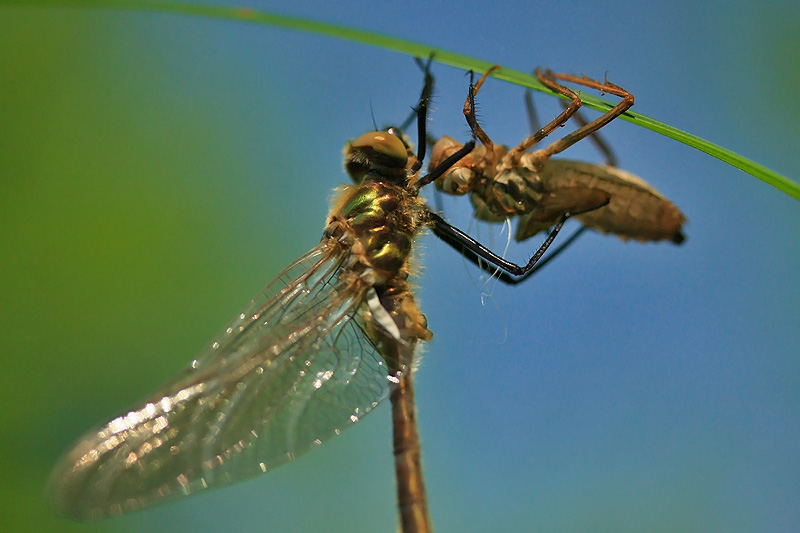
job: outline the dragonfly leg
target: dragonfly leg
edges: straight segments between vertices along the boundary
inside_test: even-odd
[[[568,211],[562,213],[543,243],[524,266],[518,265],[500,256],[464,232],[445,221],[440,215],[428,210],[427,215],[433,233],[467,259],[483,270],[492,274],[497,274],[498,280],[511,285],[515,285],[527,279],[559,255],[591,227],[582,226],[546,258],[542,258],[554,240],[568,218],[593,210],[608,204],[608,197],[601,205],[591,205],[584,209],[573,213]]]
[[[428,211],[428,215],[432,231],[441,239],[473,262],[483,260],[491,264],[514,277],[524,276],[534,268],[556,237],[570,213],[563,214],[552,229],[544,242],[523,267],[501,257],[461,230],[448,223],[438,214]]]
[[[473,113],[467,118],[472,134],[471,140],[466,143],[456,152],[448,157],[427,174],[418,180],[417,185],[420,188],[434,181],[443,175],[460,160],[471,152],[475,148],[477,133],[479,127]],[[473,73],[470,72],[471,79],[467,99],[468,104],[474,109],[474,102],[475,86],[472,79]],[[420,140],[421,145],[425,136],[424,121],[420,121],[420,128],[419,132]],[[419,160],[421,165],[421,158]]]
[[[416,64],[422,71],[424,75],[424,83],[419,100],[417,101],[429,101],[432,95],[435,80],[431,72],[430,67],[435,54],[431,53],[426,62],[418,57],[414,58]],[[417,108],[412,107],[412,110],[408,117],[400,124],[399,129],[402,131],[406,131],[414,119],[417,118],[418,112]]]
[[[434,55],[432,52],[427,61],[423,62],[420,58],[415,58],[417,65],[423,70],[424,76],[424,84],[422,89],[417,107],[413,110],[411,115],[403,124],[400,129],[404,131],[416,115],[418,130],[418,140],[416,161],[411,168],[411,173],[416,173],[422,167],[427,147],[426,146],[427,139],[426,132],[427,111],[428,103],[432,94],[434,82],[434,78],[431,73],[430,68]]]

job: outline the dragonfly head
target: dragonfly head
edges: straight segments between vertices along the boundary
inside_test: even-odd
[[[374,131],[362,135],[356,139],[348,142],[345,148],[345,168],[353,181],[358,184],[369,180],[398,182],[406,180],[407,174],[406,170],[409,158],[407,147],[399,137],[387,131]]]

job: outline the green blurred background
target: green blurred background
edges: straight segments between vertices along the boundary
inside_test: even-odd
[[[115,414],[181,369],[228,320],[286,264],[318,242],[331,189],[343,181],[341,145],[371,127],[403,119],[419,93],[421,75],[409,57],[350,43],[252,25],[147,13],[11,7],[0,4],[0,333],[3,349],[0,383],[0,531],[394,531],[396,526],[389,420],[386,407],[319,450],[263,478],[176,504],[97,524],[77,524],[54,516],[41,499],[45,477],[57,457],[85,430]],[[433,519],[439,531],[788,531],[800,528],[800,209],[796,201],[728,166],[653,133],[620,122],[606,129],[623,167],[649,180],[682,208],[690,219],[685,246],[625,244],[611,237],[589,236],[533,281],[513,289],[493,285],[431,236],[425,239],[421,300],[435,335],[419,375],[418,400]],[[350,2],[347,8],[312,1],[290,12],[428,43],[523,70],[539,65],[611,79],[635,93],[638,111],[734,149],[798,181],[800,124],[800,9],[794,3],[615,3],[613,7],[592,3]],[[492,80],[480,94],[481,120],[496,141],[512,144],[526,135],[521,88]],[[467,84],[462,71],[436,65],[438,80],[431,132],[467,138],[460,109]],[[444,203],[451,220],[503,249],[499,229],[471,222],[465,199]],[[569,157],[599,160],[589,145],[569,151]],[[543,118],[556,111],[552,99],[541,98]],[[524,257],[533,245],[511,248],[510,258]]]

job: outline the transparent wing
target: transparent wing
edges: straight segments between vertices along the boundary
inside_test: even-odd
[[[239,481],[270,470],[315,447],[357,421],[387,397],[397,377],[390,375],[381,356],[365,335],[360,310],[370,286],[347,271],[348,250],[324,242],[289,267],[255,299],[237,317],[189,367],[154,394],[107,424],[87,433],[58,464],[51,475],[48,491],[52,506],[67,516],[88,521],[125,513],[209,488]]]

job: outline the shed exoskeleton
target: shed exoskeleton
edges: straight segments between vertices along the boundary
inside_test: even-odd
[[[614,83],[536,69],[536,77],[547,86],[573,100],[560,115],[512,148],[494,143],[476,122],[477,136],[482,143],[434,182],[442,192],[454,195],[469,194],[478,219],[496,223],[517,216],[518,223],[514,239],[521,241],[553,226],[566,213],[579,220],[585,227],[616,235],[624,240],[654,241],[665,240],[678,244],[684,241],[682,226],[686,219],[677,207],[641,178],[614,166],[551,158],[584,138],[595,135],[598,130],[622,114],[634,104],[634,96]],[[557,80],[575,83],[621,97],[621,102],[593,122],[583,122],[581,127],[544,148],[531,152],[527,151],[575,115],[581,106],[581,100],[576,92],[560,84]],[[442,137],[432,146],[431,169],[463,146],[451,137]],[[468,122],[474,121],[474,110],[469,100],[463,106]],[[496,66],[488,70],[475,86],[475,94],[491,72],[500,68]]]

